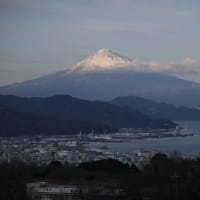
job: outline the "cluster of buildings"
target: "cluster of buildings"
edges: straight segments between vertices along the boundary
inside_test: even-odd
[[[112,152],[108,150],[105,144],[107,143],[102,143],[102,146],[94,146],[88,145],[86,138],[83,139],[78,136],[37,136],[33,137],[4,137],[0,139],[0,162],[6,162],[19,161],[40,166],[43,165],[47,165],[53,161],[58,161],[64,164],[78,165],[83,162],[89,162],[109,158],[119,160],[120,162],[127,163],[130,165],[135,164],[139,167],[143,166],[145,164],[158,152],[154,151],[149,151],[139,150],[135,152],[129,153],[124,153]],[[91,141],[91,137],[89,137],[89,141]],[[102,139],[103,136],[99,138]]]
[[[57,184],[44,181],[42,181],[37,182],[31,182],[26,184],[26,188],[27,200],[79,200],[84,199],[84,196],[90,196],[90,199],[96,199],[97,196],[99,200],[100,199],[104,199],[105,196],[110,198],[115,197],[119,197],[116,199],[123,199],[123,197],[125,193],[124,189],[116,188],[112,188],[101,185],[87,185],[87,184],[76,186],[78,185],[69,185]]]
[[[27,199],[30,200],[71,200],[80,200],[81,198],[80,188],[74,185],[64,185],[52,184],[45,182],[34,182],[30,183],[27,183],[26,187],[27,195]]]
[[[118,134],[114,138],[109,135],[98,135],[90,134],[85,137],[80,134],[75,136],[40,136],[26,137],[28,136],[20,137],[4,137],[0,138],[0,163],[7,162],[20,161],[38,166],[47,165],[54,161],[58,161],[64,164],[78,165],[84,162],[90,162],[105,159],[115,159],[130,166],[135,165],[139,168],[141,168],[149,162],[154,155],[158,153],[157,151],[145,151],[141,149],[134,152],[128,153],[113,152],[108,149],[106,145],[106,141],[113,142],[125,140],[129,137],[128,133],[122,136]],[[61,185],[44,182],[34,182],[30,183],[27,183],[27,200],[52,200],[56,199],[65,200],[77,200],[82,199],[80,195],[85,194],[92,193],[100,195],[114,195],[118,196],[123,195],[123,190],[117,189],[112,189],[97,187],[93,187],[70,185]],[[88,145],[92,142],[99,142],[100,140],[102,145]]]

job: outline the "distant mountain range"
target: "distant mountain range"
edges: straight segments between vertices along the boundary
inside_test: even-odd
[[[176,124],[169,120],[165,119],[151,119],[150,117],[143,114],[130,108],[124,108],[105,102],[81,100],[67,95],[59,95],[46,98],[27,98],[5,95],[0,95],[0,135],[13,135],[54,134],[72,134],[81,132],[89,132],[93,129],[97,133],[103,132],[106,130],[110,132],[117,131],[118,128],[126,127],[141,128],[172,128],[176,126]]]
[[[99,99],[100,100],[109,100],[121,96],[138,96],[158,101],[165,102],[176,105],[183,105],[191,107],[200,107],[200,84],[190,81],[188,81],[164,74],[154,73],[148,73],[138,69],[137,63],[133,60],[107,49],[102,49],[86,58],[77,64],[71,67],[58,72],[35,79],[23,82],[0,87],[0,94],[8,94],[31,97],[36,96],[45,97],[58,94],[68,94],[80,98],[91,100]]]
[[[200,111],[199,109],[191,108],[183,106],[177,107],[173,105],[164,103],[161,103],[135,96],[128,96],[126,97],[119,97],[114,99],[109,103],[123,107],[128,107],[136,110],[140,112],[153,118],[165,118],[173,120],[200,120]]]

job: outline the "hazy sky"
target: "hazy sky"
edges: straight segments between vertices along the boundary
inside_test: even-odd
[[[79,61],[85,56],[101,48],[109,48],[117,51],[128,57],[148,61],[152,60],[160,62],[177,62],[184,63],[184,59],[191,59],[195,61],[195,69],[200,68],[200,0],[0,0],[0,85],[12,82],[31,78],[43,74],[69,67]],[[184,77],[200,81],[200,75],[195,73],[193,74],[184,74],[181,72]],[[185,66],[190,68],[190,65]]]

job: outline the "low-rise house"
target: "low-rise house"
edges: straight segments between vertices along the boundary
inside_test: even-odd
[[[34,183],[29,183],[25,186],[27,186],[27,199],[30,200],[80,200],[80,190],[77,186],[71,185],[66,185],[50,184],[46,182],[32,182]]]

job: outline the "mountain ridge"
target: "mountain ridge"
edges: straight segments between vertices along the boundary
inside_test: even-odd
[[[109,132],[117,131],[117,129],[113,127],[100,122],[91,121],[75,120],[66,120],[59,118],[51,116],[44,116],[36,113],[16,111],[8,106],[0,105],[0,136],[4,136],[8,137],[13,136],[19,136],[24,135],[22,136],[45,135],[59,135],[76,134],[81,131],[86,132],[90,132],[92,129],[96,133],[102,133],[105,129]]]
[[[186,106],[176,106],[169,104],[168,104],[161,102],[152,101],[152,100],[139,97],[135,96],[128,96],[124,97],[117,97],[109,102],[122,107],[129,107],[134,109],[144,114],[154,118],[167,118],[173,120],[200,120],[200,111],[199,109],[184,107]]]
[[[146,72],[138,72],[131,70],[129,64],[134,62],[134,61],[119,55],[110,50],[104,49],[91,56],[99,55],[111,58],[114,56],[114,63],[119,63],[116,65],[112,63],[102,63],[107,67],[98,67],[92,64],[91,67],[85,66],[85,61],[87,64],[87,58],[78,64],[73,66],[72,68],[66,69],[41,77],[23,82],[0,87],[0,94],[9,94],[26,97],[37,96],[45,97],[60,94],[68,94],[78,98],[93,100],[97,99],[102,100],[107,100],[115,98],[119,96],[137,96],[176,105],[183,105],[191,107],[200,107],[200,84],[191,81],[187,81],[176,77],[160,73]],[[116,57],[123,60],[124,63],[129,63],[122,66],[121,62],[116,61]],[[85,67],[91,70],[82,70]]]
[[[19,120],[15,116],[12,121],[12,113],[20,118],[23,117],[25,126],[28,120],[28,124],[35,124],[43,129],[40,130],[46,131],[42,127],[47,127],[47,129],[50,133],[52,128],[54,133],[58,128],[57,134],[62,133],[66,130],[70,133],[70,129],[74,132],[78,133],[82,130],[87,130],[88,132],[92,129],[103,132],[104,129],[111,130],[115,130],[115,131],[119,128],[129,127],[130,128],[173,128],[177,125],[170,120],[164,119],[153,119],[139,112],[132,109],[126,108],[122,108],[118,106],[105,102],[83,100],[81,99],[75,98],[69,95],[58,95],[45,98],[40,98],[36,97],[26,98],[9,95],[0,95],[0,105],[8,109],[9,116],[6,122],[4,121],[5,117],[5,112],[0,109],[0,127],[7,123],[7,130],[10,126],[8,125],[13,121]],[[37,130],[34,125],[31,125],[31,130]],[[51,128],[49,128],[47,126],[48,124],[48,119],[51,124]],[[23,124],[23,121],[20,121],[20,124]],[[21,128],[16,125],[15,127]],[[69,123],[69,129],[67,128]],[[30,120],[33,119],[33,122]],[[41,126],[40,123],[40,119],[41,121]],[[55,124],[58,123],[58,126]]]

